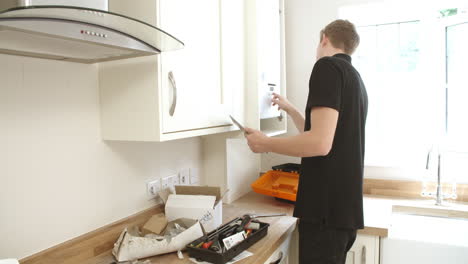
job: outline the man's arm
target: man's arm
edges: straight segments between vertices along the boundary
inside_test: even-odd
[[[296,127],[300,133],[304,132],[304,128],[305,120],[303,115],[299,112],[297,108],[294,107],[287,112],[288,114],[292,119]]]
[[[266,137],[262,132],[251,129],[246,129],[248,134],[246,136],[250,147],[253,151],[258,153],[265,152],[273,152],[285,155],[299,157],[326,156],[331,150],[338,120],[339,112],[335,109],[327,107],[313,107],[311,113],[311,130],[302,133],[296,136],[280,138],[274,138]]]

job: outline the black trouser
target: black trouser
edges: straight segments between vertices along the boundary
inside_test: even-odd
[[[318,221],[299,220],[299,264],[345,264],[347,253],[352,246],[356,238],[357,230],[330,228],[326,226]]]

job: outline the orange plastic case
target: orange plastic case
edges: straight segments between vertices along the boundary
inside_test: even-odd
[[[296,196],[298,188],[299,179],[299,175],[296,173],[284,172],[280,171],[270,170],[264,174],[251,185],[252,189],[257,193],[275,197],[292,201],[296,201]]]

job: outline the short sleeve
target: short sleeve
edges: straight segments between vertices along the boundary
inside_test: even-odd
[[[311,75],[309,83],[309,92],[307,104],[307,108],[311,109],[310,108],[318,106],[328,107],[333,108],[340,112],[341,108],[341,91],[343,84],[343,77],[341,73],[338,69],[332,62],[325,58],[322,58],[316,62]]]

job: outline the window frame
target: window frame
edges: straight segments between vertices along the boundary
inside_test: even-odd
[[[451,27],[464,24],[468,24],[468,16],[455,16],[443,18],[441,25],[443,27],[444,41],[444,65],[445,69],[444,73],[445,77],[444,87],[445,95],[444,106],[445,110],[444,119],[444,135],[450,143],[452,140],[449,133],[449,110],[450,112],[449,106],[450,102],[449,101],[450,88],[449,79],[449,65],[448,60],[449,62],[448,45],[448,33],[449,27]],[[468,153],[468,149],[453,149],[453,146],[448,146],[447,151],[466,153]]]

